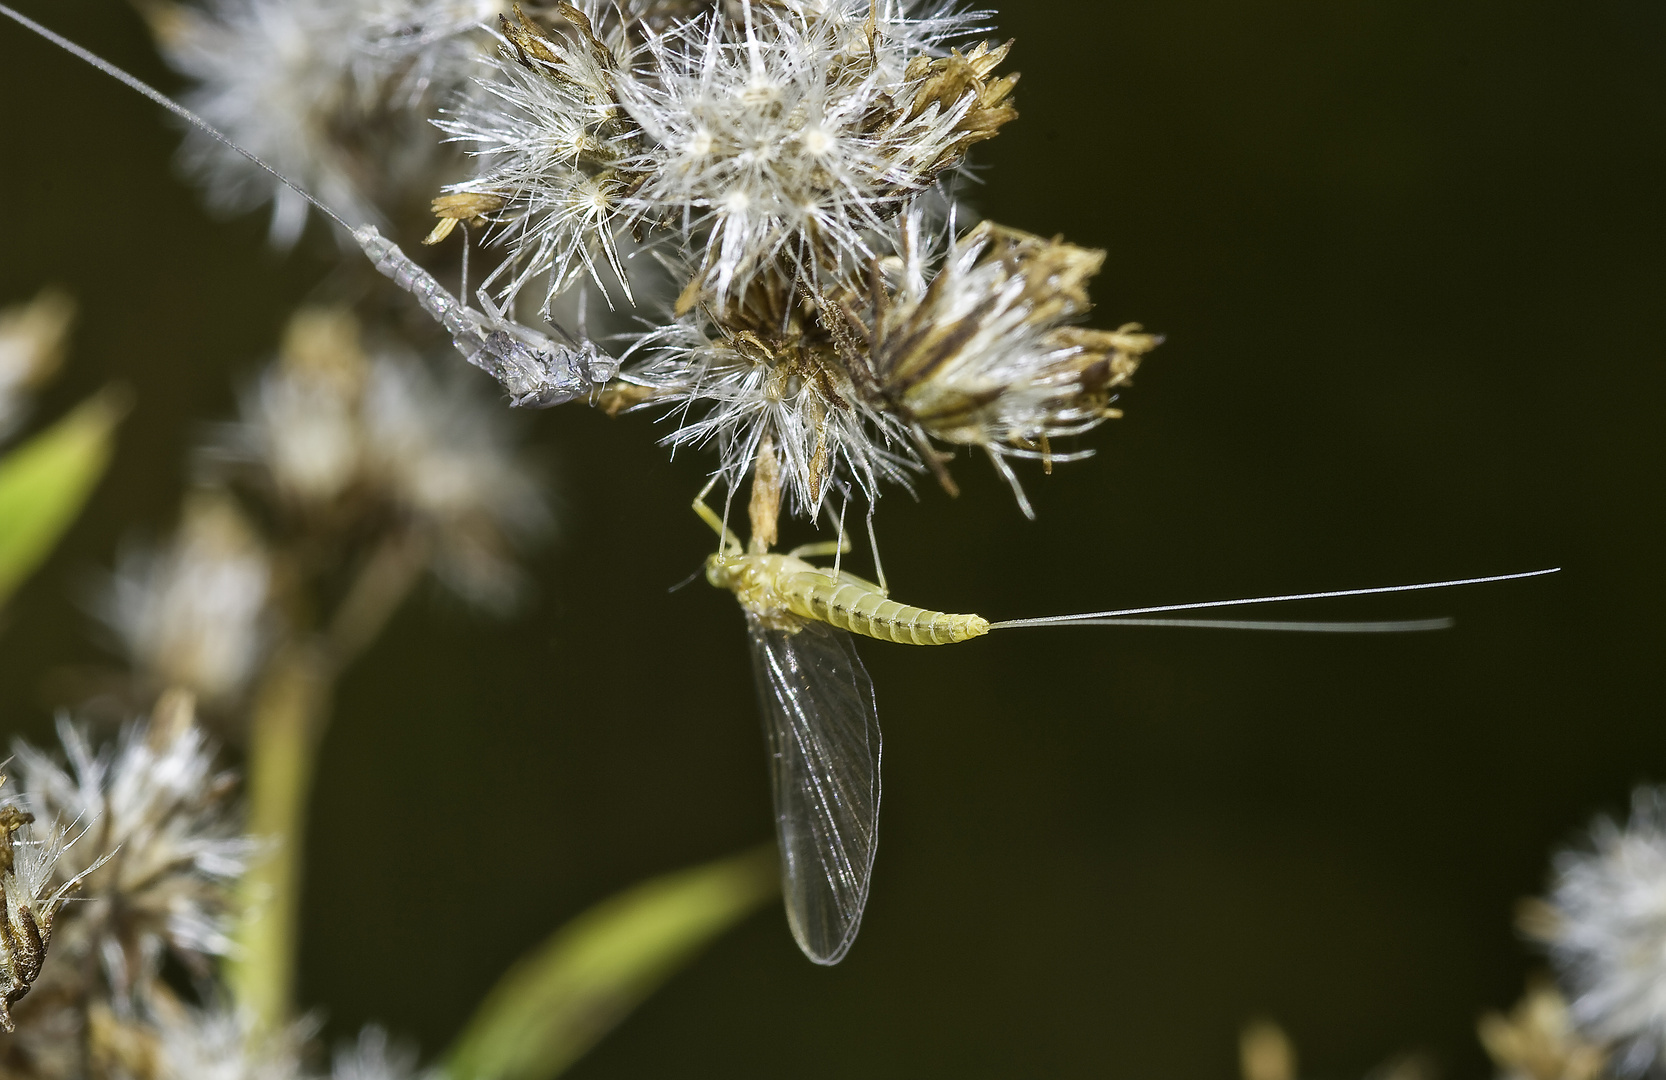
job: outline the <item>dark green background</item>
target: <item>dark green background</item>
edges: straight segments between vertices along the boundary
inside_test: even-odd
[[[1512,1003],[1535,960],[1510,927],[1512,903],[1542,885],[1548,851],[1642,780],[1666,778],[1659,678],[1666,579],[1660,568],[1666,10],[1657,3],[1427,2],[1123,3],[1009,5],[1021,119],[980,151],[983,210],[1004,223],[1109,249],[1096,324],[1138,319],[1170,336],[1124,399],[1129,416],[1092,437],[1100,456],[1029,483],[1041,519],[1029,524],[981,462],[959,465],[964,497],[886,498],[879,519],[889,575],[902,600],[1000,617],[1565,566],[1552,580],[1325,607],[1327,617],[1456,614],[1458,630],[1419,638],[1335,639],[1130,630],[1018,632],[946,650],[864,645],[887,724],[884,835],[864,932],[845,964],[825,971],[802,960],[774,909],[722,940],[591,1055],[573,1075],[1230,1077],[1239,1023],[1264,1012],[1289,1026],[1311,1076],[1352,1077],[1399,1050],[1428,1049],[1457,1077],[1487,1070],[1471,1035],[1478,1011]],[[768,797],[741,622],[732,601],[701,585],[668,595],[712,544],[686,507],[706,460],[667,461],[650,422],[566,408],[535,418],[557,478],[564,532],[534,563],[542,598],[518,621],[496,625],[443,603],[412,603],[343,687],[315,802],[302,989],[340,1033],[374,1017],[438,1051],[503,966],[565,918],[632,881],[749,846],[769,835]],[[169,527],[190,445],[272,347],[285,315],[325,275],[327,248],[281,258],[262,248],[263,218],[213,223],[169,165],[177,138],[154,107],[16,29],[1,28],[0,299],[67,282],[85,305],[71,367],[46,397],[45,416],[116,377],[139,394],[111,477],[59,553],[9,609],[0,647],[0,726],[44,737],[52,671],[102,658],[73,596],[129,530]],[[27,9],[147,77],[173,87],[128,8],[31,2]]]

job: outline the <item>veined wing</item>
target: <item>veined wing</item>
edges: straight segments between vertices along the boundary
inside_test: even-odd
[[[809,622],[795,633],[770,629],[753,617],[749,622],[756,684],[767,738],[786,911],[795,939],[810,960],[827,966],[841,961],[855,938],[867,897],[876,845],[880,787],[881,740],[871,682],[848,633],[819,622]]]

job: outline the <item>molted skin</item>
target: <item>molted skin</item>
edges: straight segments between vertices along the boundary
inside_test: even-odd
[[[794,631],[806,620],[816,620],[859,635],[905,644],[938,645],[957,643],[987,634],[990,624],[979,615],[942,613],[894,602],[876,585],[848,573],[837,573],[786,554],[718,554],[708,558],[706,576],[711,585],[733,592],[744,608],[768,627]]]

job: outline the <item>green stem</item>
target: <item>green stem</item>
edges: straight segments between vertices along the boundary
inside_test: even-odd
[[[332,683],[323,658],[316,648],[287,647],[274,656],[259,687],[251,717],[248,750],[248,833],[273,845],[239,882],[239,910],[244,914],[238,937],[239,948],[228,973],[236,997],[260,1031],[275,1031],[289,1020],[293,1001],[306,816],[316,750],[329,704]]]
[[[273,845],[240,881],[238,950],[227,971],[237,1001],[250,1014],[257,1032],[272,1032],[287,1024],[293,1012],[307,816],[317,752],[326,726],[335,680],[340,671],[374,641],[417,580],[426,562],[426,546],[409,536],[396,535],[384,541],[362,567],[323,635],[304,635],[278,649],[266,667],[252,707],[247,745],[248,833]]]

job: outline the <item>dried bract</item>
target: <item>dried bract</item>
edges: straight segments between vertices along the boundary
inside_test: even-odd
[[[1593,825],[1590,849],[1563,852],[1555,861],[1555,877],[1547,900],[1551,918],[1540,920],[1539,932],[1570,996],[1572,1018],[1588,1040],[1613,1047],[1612,1067],[1622,1074],[1641,1075],[1666,1055],[1666,789],[1640,788],[1634,793],[1630,820],[1624,825],[1603,817]]]

